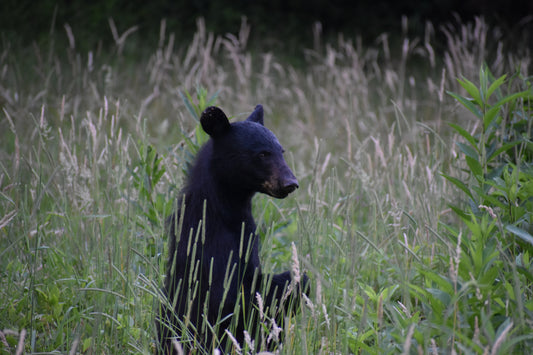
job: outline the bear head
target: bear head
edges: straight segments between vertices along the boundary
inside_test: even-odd
[[[212,152],[211,156],[212,172],[224,188],[249,193],[261,192],[276,198],[284,198],[298,187],[298,181],[288,166],[283,156],[284,150],[275,135],[263,125],[263,109],[261,105],[257,105],[252,113],[245,121],[230,123],[227,117],[221,109],[213,106],[209,107],[202,113],[200,121],[203,129],[211,137],[210,141]]]

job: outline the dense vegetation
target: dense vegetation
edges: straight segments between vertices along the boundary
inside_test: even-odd
[[[401,30],[400,17],[405,16],[411,19],[409,23],[410,31],[419,36],[423,34],[426,20],[438,28],[456,17],[463,21],[472,21],[475,16],[483,16],[489,24],[497,24],[508,41],[526,35],[532,45],[533,22],[526,15],[533,13],[533,4],[527,0],[513,0],[513,6],[502,6],[501,1],[487,0],[456,1],[428,0],[423,2],[376,0],[309,0],[305,1],[295,0],[274,1],[270,0],[219,0],[215,1],[205,0],[154,0],[150,1],[134,0],[95,0],[91,1],[61,0],[5,0],[0,3],[0,34],[11,41],[19,40],[24,43],[46,42],[50,32],[62,32],[67,25],[76,35],[77,49],[89,50],[100,44],[112,43],[114,39],[109,29],[110,18],[120,33],[132,29],[136,38],[152,41],[157,41],[160,18],[166,18],[168,31],[174,33],[179,41],[187,41],[197,28],[195,22],[198,17],[206,18],[206,30],[219,34],[238,32],[242,18],[246,17],[254,29],[252,34],[253,44],[269,50],[282,48],[285,52],[312,46],[312,26],[318,22],[325,36],[329,38],[341,32],[350,37],[361,35],[364,41],[371,42],[384,31],[395,37]]]
[[[98,47],[84,51],[75,46],[76,32],[66,28],[70,46],[57,45],[54,33],[45,44],[24,47],[4,40],[0,52],[0,344],[1,353],[150,353],[154,346],[154,306],[160,294],[166,253],[165,216],[169,214],[189,163],[205,136],[198,127],[197,115],[209,103],[216,103],[238,120],[244,118],[258,102],[264,105],[269,126],[285,146],[286,158],[300,181],[300,190],[286,200],[257,196],[253,206],[262,238],[262,259],[266,272],[297,265],[312,278],[314,293],[302,302],[302,313],[287,322],[281,353],[366,353],[477,354],[525,353],[533,347],[533,172],[531,54],[526,45],[510,52],[495,29],[480,20],[437,30],[428,24],[422,37],[412,37],[406,22],[399,43],[382,34],[371,47],[340,35],[336,42],[324,42],[316,30],[312,47],[301,52],[302,67],[292,67],[272,53],[247,49],[250,28],[245,22],[238,33],[215,37],[200,19],[192,41],[178,44],[162,23],[159,40],[151,54],[117,29],[115,45],[109,52]],[[445,48],[437,51],[433,45],[436,35],[445,37]]]

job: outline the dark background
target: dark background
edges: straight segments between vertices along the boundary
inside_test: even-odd
[[[251,41],[270,39],[271,46],[285,45],[290,46],[298,45],[307,46],[312,44],[312,24],[320,20],[326,38],[342,32],[348,36],[359,35],[365,40],[372,40],[385,31],[393,36],[401,31],[401,15],[409,18],[409,31],[415,34],[422,33],[426,21],[431,21],[435,28],[445,23],[456,22],[457,14],[462,22],[472,20],[474,16],[483,15],[488,24],[497,24],[512,39],[514,35],[528,35],[532,30],[533,0],[504,1],[470,0],[387,1],[381,0],[310,0],[306,1],[290,0],[225,0],[221,1],[207,0],[178,0],[174,1],[154,0],[97,0],[93,1],[71,0],[1,0],[0,5],[0,32],[2,39],[27,44],[46,40],[50,33],[65,35],[64,25],[68,22],[75,35],[78,49],[92,46],[96,43],[113,43],[108,18],[113,18],[120,34],[133,26],[139,26],[135,34],[139,38],[157,42],[161,19],[166,18],[167,32],[174,32],[178,39],[187,39],[196,29],[196,19],[201,16],[205,18],[208,30],[217,33],[238,32],[242,16],[246,16],[252,29]]]

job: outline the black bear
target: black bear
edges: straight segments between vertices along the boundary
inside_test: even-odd
[[[258,331],[250,315],[258,313],[256,295],[260,294],[264,308],[278,309],[278,322],[283,319],[283,313],[292,311],[290,300],[295,301],[302,287],[291,282],[291,271],[275,275],[262,275],[259,257],[259,239],[256,235],[256,226],[252,214],[252,198],[257,191],[278,198],[284,198],[298,187],[298,181],[283,158],[283,149],[275,135],[263,125],[263,107],[258,105],[246,121],[231,123],[219,107],[209,107],[202,113],[200,121],[203,129],[210,137],[209,141],[203,146],[189,172],[186,184],[179,197],[176,211],[169,219],[169,256],[164,290],[167,298],[166,304],[162,304],[158,320],[159,352],[166,354],[175,353],[176,342],[186,351],[202,348],[207,350],[218,349],[223,351],[231,348],[230,334],[242,345],[246,328],[253,338]],[[303,289],[307,286],[307,276],[302,277]],[[232,330],[228,335],[227,328]]]

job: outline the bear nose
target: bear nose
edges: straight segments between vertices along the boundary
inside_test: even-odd
[[[286,180],[283,185],[283,191],[287,193],[288,194],[292,192],[297,188],[299,187],[298,182],[296,179],[297,178],[291,178],[287,180]]]

